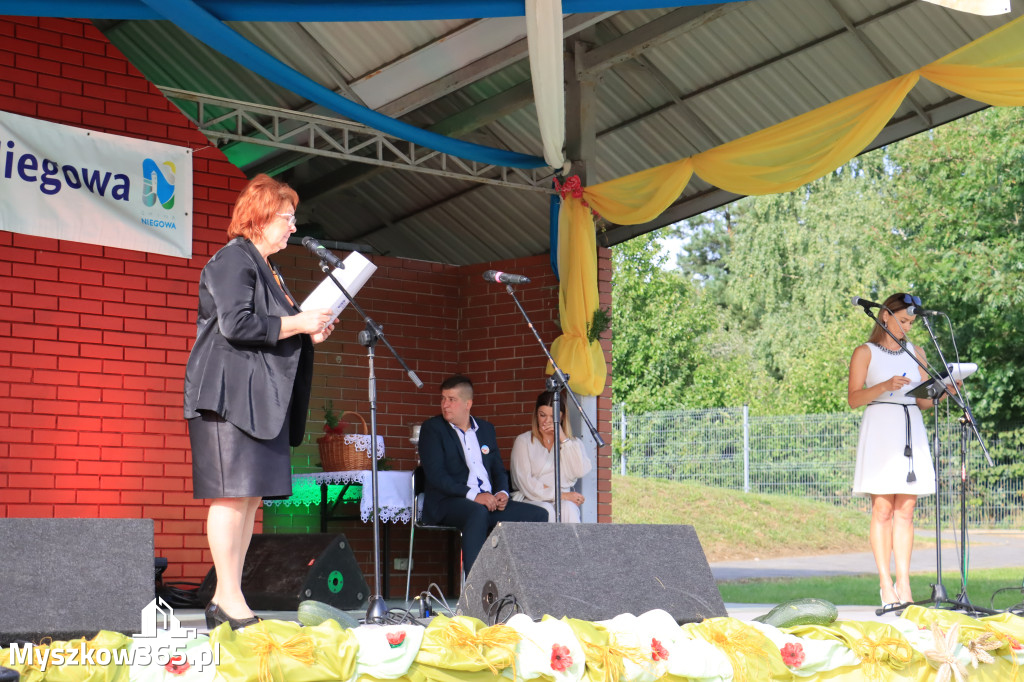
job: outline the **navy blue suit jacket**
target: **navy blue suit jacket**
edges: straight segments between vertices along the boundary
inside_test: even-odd
[[[436,522],[438,510],[447,498],[465,498],[470,489],[467,484],[469,472],[460,438],[453,428],[440,414],[425,421],[421,427],[418,446],[425,479],[424,515],[426,522]],[[489,476],[492,492],[509,491],[509,483],[505,467],[501,458],[493,425],[483,419],[475,419],[478,426],[476,434],[481,447],[483,462]]]

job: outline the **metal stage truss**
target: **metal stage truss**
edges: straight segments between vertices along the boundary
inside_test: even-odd
[[[237,142],[261,145],[282,150],[440,176],[472,182],[552,194],[551,181],[554,172],[550,168],[524,169],[484,164],[463,159],[409,142],[352,121],[229,99],[171,88],[161,87],[160,91],[214,144],[219,146],[224,142]]]

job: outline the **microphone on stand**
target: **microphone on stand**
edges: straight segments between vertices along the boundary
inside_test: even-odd
[[[943,316],[946,314],[942,311],[924,309],[918,306],[910,306],[907,310],[908,314],[916,316]]]
[[[342,260],[321,244],[315,238],[307,236],[302,238],[302,244],[315,256],[319,259],[327,263],[334,269],[344,269],[344,264]]]
[[[871,308],[880,308],[883,306],[881,304],[865,299],[855,296],[851,300],[852,304],[859,305],[865,309],[865,311]]]
[[[509,284],[525,284],[530,282],[530,279],[524,276],[506,273],[500,271],[488,270],[483,273],[483,277],[486,281]]]

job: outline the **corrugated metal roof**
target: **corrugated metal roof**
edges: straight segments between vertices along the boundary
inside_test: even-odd
[[[568,52],[578,38],[592,51],[626,41],[629,56],[599,73],[593,125],[597,138],[595,158],[588,160],[591,183],[601,182],[690,155],[756,131],[877,84],[931,62],[1021,15],[1021,0],[1013,0],[1012,14],[988,18],[950,11],[919,0],[753,0],[692,9],[679,20],[672,9],[616,12],[567,42]],[[523,42],[515,43],[521,19],[352,23],[239,22],[232,26],[263,49],[314,80],[341,93],[391,101],[407,121],[423,128],[457,120],[465,140],[540,155],[541,143],[531,98],[501,98],[531,79]],[[269,152],[242,168],[247,172],[283,166],[282,177],[299,190],[336,182],[339,189],[321,191],[301,203],[299,213],[305,228],[328,240],[362,243],[381,253],[463,264],[531,255],[548,250],[547,194],[288,152]],[[133,64],[155,84],[313,113],[330,113],[229,61],[167,22],[145,21],[96,22]],[[897,139],[983,107],[923,80],[901,107],[881,142]],[[660,219],[642,227],[609,227],[603,238],[614,242],[701,211],[733,197],[695,178],[678,202]],[[653,47],[632,38],[654,30]],[[468,111],[480,118],[467,124],[458,117]],[[495,45],[486,45],[493,30]]]

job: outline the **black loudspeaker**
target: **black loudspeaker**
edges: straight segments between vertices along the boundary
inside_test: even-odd
[[[510,615],[507,597],[513,598],[523,612],[535,619],[545,615],[594,621],[610,619],[622,613],[640,614],[653,609],[665,610],[681,623],[728,615],[694,528],[688,525],[629,525],[603,524],[502,523],[492,531],[469,574],[457,607],[458,615],[467,615],[491,623],[496,603],[504,601],[500,617]]]
[[[141,631],[142,611],[155,597],[153,520],[149,519],[14,518],[0,520],[0,647],[16,640],[39,641],[43,636],[58,640],[92,636],[102,629],[130,634]]]
[[[369,590],[345,535],[319,534],[265,534],[253,536],[243,566],[242,591],[250,608],[257,610],[274,610],[295,611],[301,601],[316,600],[343,609],[358,609],[368,604]],[[202,603],[206,604],[215,592],[217,579],[215,569],[211,568],[197,592]]]

